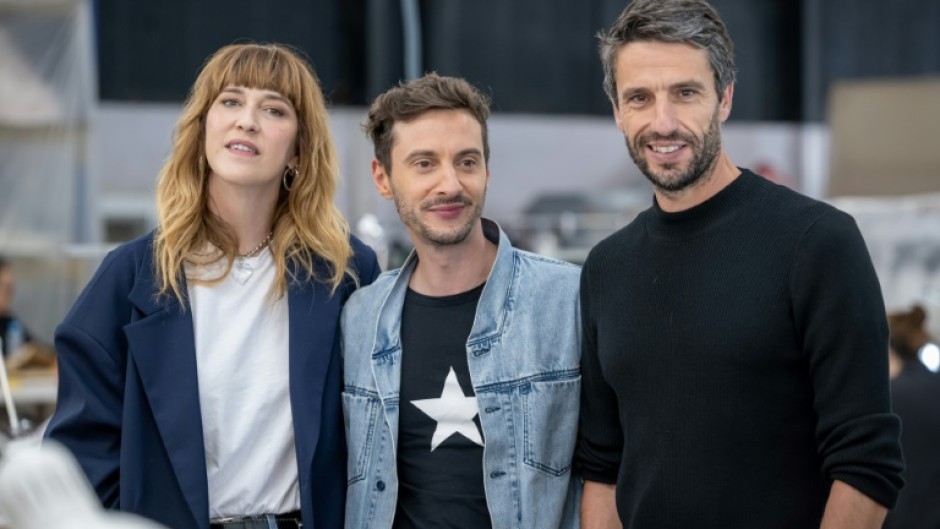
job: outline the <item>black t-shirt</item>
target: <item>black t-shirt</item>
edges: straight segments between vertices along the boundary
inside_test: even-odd
[[[428,297],[409,290],[403,307],[401,327],[402,354],[398,454],[399,497],[393,529],[427,529],[431,528],[466,529],[490,528],[491,524],[484,491],[482,461],[484,443],[475,396],[470,378],[465,344],[473,324],[478,300],[483,289],[483,285],[470,291],[447,297]]]

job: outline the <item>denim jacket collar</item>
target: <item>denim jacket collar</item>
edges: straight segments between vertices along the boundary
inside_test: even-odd
[[[484,234],[499,247],[477,306],[475,319],[466,341],[468,366],[484,435],[483,475],[487,504],[495,528],[544,529],[575,529],[579,524],[580,484],[572,469],[572,456],[577,437],[580,385],[579,368],[580,332],[578,302],[579,269],[572,265],[516,249],[494,221],[482,219]],[[399,486],[396,463],[399,432],[402,349],[400,330],[404,300],[418,258],[413,252],[400,269],[386,272],[373,285],[354,294],[344,308],[344,403],[349,448],[346,529],[392,527],[397,506]]]
[[[480,298],[473,326],[467,342],[469,349],[476,355],[483,354],[489,351],[492,341],[502,333],[505,310],[512,301],[512,296],[515,271],[512,246],[508,238],[495,221],[481,218],[485,237],[498,245],[497,254]],[[410,279],[418,260],[417,253],[413,250],[402,266],[397,278],[391,287],[382,306],[377,323],[377,330],[372,354],[373,358],[383,356],[394,350],[400,350],[400,334],[401,314]]]

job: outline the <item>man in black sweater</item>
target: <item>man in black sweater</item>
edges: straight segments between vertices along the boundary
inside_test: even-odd
[[[591,251],[583,269],[581,295],[583,325],[581,433],[577,455],[585,481],[581,527],[676,528],[878,528],[902,487],[898,418],[891,413],[885,353],[888,338],[883,301],[872,263],[852,217],[736,167],[722,149],[720,127],[731,111],[734,82],[733,46],[718,13],[703,0],[635,0],[600,38],[606,90],[633,161],[654,185],[654,205]]]

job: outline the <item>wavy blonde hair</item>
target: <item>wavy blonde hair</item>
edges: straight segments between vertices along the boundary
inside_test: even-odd
[[[186,277],[187,282],[212,284],[222,280],[230,271],[238,250],[234,231],[209,208],[208,183],[209,168],[205,150],[205,121],[208,110],[223,89],[234,86],[276,91],[292,102],[299,123],[296,141],[299,164],[289,190],[282,189],[275,209],[270,246],[277,269],[276,281],[270,292],[274,299],[285,295],[289,281],[313,279],[329,283],[334,293],[347,275],[359,283],[350,263],[353,252],[349,242],[349,226],[333,202],[339,174],[337,156],[328,125],[328,117],[323,95],[313,70],[298,53],[282,45],[249,43],[224,46],[209,58],[192,87],[177,125],[171,155],[160,172],[156,193],[158,224],[154,245],[154,258],[159,295],[173,295],[183,304],[186,298],[183,282],[185,263],[203,264],[225,259],[226,266],[220,277],[207,280],[195,277]],[[218,249],[212,255],[205,255],[206,247]]]

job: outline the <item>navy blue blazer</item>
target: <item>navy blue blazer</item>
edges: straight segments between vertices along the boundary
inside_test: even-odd
[[[108,255],[54,334],[59,373],[58,404],[45,436],[63,443],[74,453],[105,506],[143,515],[174,529],[209,529],[207,474],[197,379],[193,326],[189,307],[182,307],[173,296],[156,297],[151,234],[122,245]],[[338,325],[342,305],[356,287],[349,279],[331,296],[329,286],[313,280],[292,282],[288,287],[290,394],[296,443],[302,516],[305,528],[330,529],[342,527],[346,486],[346,449],[341,400],[341,367]],[[373,250],[353,237],[354,264],[362,286],[371,283],[380,271]]]

